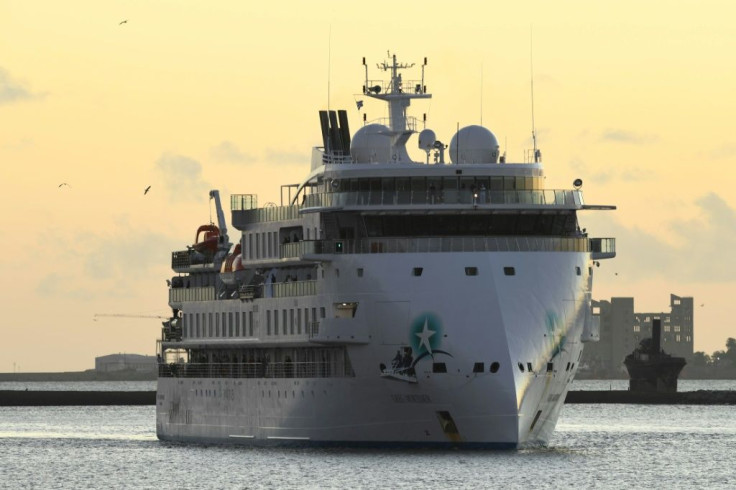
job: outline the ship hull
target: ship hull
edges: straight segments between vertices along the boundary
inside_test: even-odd
[[[353,319],[324,320],[319,336],[311,337],[311,344],[337,345],[344,341],[354,375],[345,377],[232,378],[161,377],[157,386],[157,434],[160,439],[169,441],[258,445],[319,445],[407,447],[515,448],[549,442],[582,351],[581,337],[590,305],[591,270],[589,252],[497,252],[493,253],[360,254],[339,256],[327,263],[319,295],[313,299],[324,304],[353,301],[359,305]],[[394,377],[391,362],[397,350],[412,346],[412,369]],[[359,280],[345,272],[360,268],[366,273]],[[262,311],[272,301],[278,309],[281,299],[262,299]],[[417,268],[422,269],[420,277],[410,273]]]

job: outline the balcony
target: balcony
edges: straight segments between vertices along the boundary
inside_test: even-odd
[[[591,238],[590,243],[591,258],[594,260],[599,260],[611,258],[614,258],[616,254],[615,245],[615,238]]]
[[[208,287],[176,288],[169,289],[169,303],[172,305],[176,304],[180,305],[182,302],[203,301],[210,301],[215,299],[215,286],[210,286]]]

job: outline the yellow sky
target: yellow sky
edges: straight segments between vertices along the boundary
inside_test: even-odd
[[[412,115],[428,114],[428,125],[449,142],[457,125],[482,123],[494,131],[513,162],[530,146],[530,29],[534,37],[535,118],[550,188],[568,187],[577,176],[583,179],[586,202],[618,205],[617,212],[582,214],[583,225],[596,236],[617,236],[619,256],[598,268],[593,297],[635,296],[638,311],[667,311],[670,293],[696,297],[695,348],[711,353],[736,334],[730,303],[736,289],[736,196],[733,191],[736,157],[733,116],[736,111],[736,31],[732,25],[736,7],[731,1],[503,2],[370,2],[284,1],[257,7],[241,1],[202,2],[149,0],[127,2],[3,0],[0,5],[0,218],[4,246],[0,255],[2,314],[0,321],[0,371],[50,371],[91,369],[95,356],[118,352],[153,353],[159,330],[156,319],[92,319],[95,313],[166,314],[170,252],[191,242],[197,226],[211,219],[207,190],[218,187],[226,198],[231,193],[258,193],[260,203],[279,202],[278,185],[297,182],[308,172],[310,147],[322,144],[316,111],[329,106],[348,109],[353,130],[359,127],[361,115],[354,107],[364,79],[362,56],[374,67],[390,50],[409,63],[429,58],[425,81],[434,99],[412,105]],[[386,116],[381,104],[366,101],[368,119]]]

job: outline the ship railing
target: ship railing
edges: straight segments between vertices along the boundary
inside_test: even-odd
[[[615,238],[592,238],[590,241],[591,254],[593,259],[599,259],[612,258],[616,256]]]
[[[426,93],[426,87],[423,85],[421,80],[402,80],[400,86],[396,87],[395,88],[394,92],[399,93],[422,94]],[[392,80],[368,80],[365,88],[364,86],[364,93],[372,92],[380,95],[381,94],[391,93],[392,87]],[[375,87],[380,87],[379,91],[374,90]]]
[[[188,269],[194,266],[198,266],[208,264],[212,264],[214,256],[214,252],[208,250],[204,252],[198,252],[192,249],[189,249],[181,251],[176,251],[172,252],[172,260],[171,265],[172,269],[176,271]]]
[[[273,287],[272,291],[273,297],[284,297],[307,296],[311,296],[317,294],[317,280],[307,280],[305,281],[295,281],[279,283],[273,283],[272,286]]]
[[[232,209],[231,215],[233,226],[238,229],[242,229],[243,226],[253,223],[292,220],[299,218],[299,206],[294,205],[292,206],[275,206],[253,209],[240,210]]]
[[[315,193],[306,196],[302,207],[311,208],[334,208],[372,206],[455,205],[486,206],[523,205],[538,206],[577,207],[583,205],[582,191],[576,190],[556,190],[552,189],[538,190],[474,191],[470,190],[404,190],[394,191],[386,190]]]
[[[351,368],[330,362],[254,362],[232,363],[158,363],[158,376],[165,378],[175,377],[180,378],[313,378],[352,377],[353,373]]]
[[[591,239],[584,237],[542,237],[530,236],[492,237],[463,236],[459,237],[424,237],[370,238],[354,240],[324,240],[300,242],[307,253],[316,254],[369,254],[392,253],[429,253],[454,252],[591,252]],[[605,247],[609,249],[614,248],[616,244],[609,242],[616,239],[596,239],[597,240],[607,240]]]
[[[215,286],[209,286],[207,287],[175,288],[169,289],[169,303],[178,303],[190,301],[210,301],[215,299]]]
[[[302,240],[302,241],[283,244],[280,247],[280,258],[296,258],[301,257],[306,254],[316,253],[316,247],[319,242],[314,240]]]
[[[231,211],[241,211],[255,209],[257,208],[257,195],[253,194],[232,194],[231,197]]]

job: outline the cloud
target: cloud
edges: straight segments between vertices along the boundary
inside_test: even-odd
[[[309,154],[303,152],[268,149],[265,158],[268,163],[281,164],[298,164],[302,165],[309,162]]]
[[[214,160],[232,163],[250,163],[256,160],[252,155],[244,153],[234,144],[229,141],[223,141],[210,149],[210,154]]]
[[[70,253],[69,237],[60,237],[60,246],[55,249],[54,261],[60,261],[66,264],[66,272],[61,273],[57,271],[46,274],[36,286],[36,292],[43,296],[50,296],[80,300],[86,300],[110,297],[134,297],[139,289],[135,284],[160,279],[162,288],[169,264],[169,251],[176,249],[180,241],[157,232],[135,230],[131,227],[127,227],[112,235],[86,234],[73,240],[74,253]]]
[[[166,191],[173,200],[180,201],[201,199],[202,195],[207,195],[211,185],[202,178],[202,165],[197,161],[185,156],[165,153],[155,163],[156,170],[162,175]]]
[[[722,159],[733,158],[736,154],[736,144],[732,143],[727,143],[711,150],[707,154],[709,158],[716,159]]]
[[[736,277],[736,261],[730,260],[728,253],[736,248],[736,211],[714,192],[695,200],[695,205],[700,209],[697,217],[687,221],[673,221],[663,224],[664,228],[671,230],[678,240],[673,244],[663,240],[657,230],[646,230],[635,226],[629,227],[614,220],[611,216],[601,215],[594,227],[607,230],[606,235],[616,237],[617,255],[612,266],[615,270],[622,272],[621,276],[633,281],[655,276],[666,278],[676,282],[733,282]]]
[[[0,68],[0,105],[5,104],[42,97],[42,94],[35,94],[25,87],[23,83],[12,79],[8,71],[1,67]]]
[[[634,132],[617,129],[609,129],[604,131],[600,138],[603,141],[617,142],[637,145],[646,144],[656,141],[658,139],[657,136],[640,134]]]
[[[656,177],[656,172],[648,168],[632,167],[634,168],[623,168],[619,167],[613,168],[607,168],[601,171],[597,168],[594,168],[585,161],[575,156],[570,162],[570,167],[573,171],[577,172],[579,177],[586,181],[594,182],[598,184],[606,184],[617,180],[627,182],[635,182],[651,180]]]

